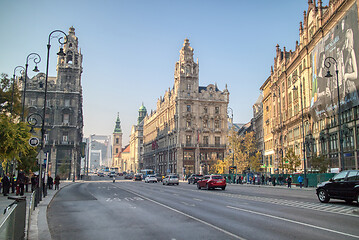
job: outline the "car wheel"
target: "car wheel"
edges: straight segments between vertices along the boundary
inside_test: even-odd
[[[350,204],[354,201],[351,199],[347,199],[344,201],[348,204]]]
[[[190,181],[188,181],[188,184],[190,184]]]
[[[200,185],[201,184],[197,183],[197,188],[200,189],[201,189]]]
[[[320,202],[324,203],[328,203],[330,199],[327,193],[324,189],[320,189],[318,192],[318,198]]]
[[[356,200],[359,207],[359,193],[356,194]]]
[[[206,185],[206,189],[209,190],[211,189],[209,187],[207,183]]]
[[[178,185],[179,185],[179,183],[175,184]]]
[[[222,190],[225,190],[226,187],[222,187]]]
[[[163,184],[164,185],[165,185],[164,181]]]

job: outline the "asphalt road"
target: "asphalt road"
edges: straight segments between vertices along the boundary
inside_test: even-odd
[[[332,201],[328,204],[319,203],[314,191],[278,188],[272,188],[242,185],[228,185],[225,191],[219,190],[198,190],[195,185],[182,183],[178,186],[164,186],[160,183],[153,183],[135,182],[128,180],[118,180],[114,183],[108,178],[95,178],[94,181],[73,184],[63,189],[58,193],[49,206],[47,213],[49,228],[53,239],[154,239],[158,240],[203,239],[331,239],[359,239],[359,215],[353,211],[359,208],[354,204],[348,205],[341,201]]]

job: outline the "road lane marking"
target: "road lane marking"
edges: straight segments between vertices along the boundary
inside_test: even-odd
[[[246,212],[263,216],[280,220],[296,224],[317,229],[334,233],[338,234],[355,238],[359,239],[359,236],[346,233],[338,231],[313,225],[296,221],[280,217],[267,214],[250,210],[235,207],[231,206],[227,206],[227,208],[235,209],[236,210]]]
[[[161,203],[146,197],[128,189],[122,188],[122,190],[127,191],[144,199],[151,202],[161,206],[175,212],[192,219],[217,230],[234,238],[242,240],[246,240],[246,239],[230,232],[220,228],[216,226],[205,221],[190,215],[178,210]]]
[[[204,201],[202,199],[194,198],[193,199],[193,200],[198,201]]]
[[[195,207],[195,204],[185,203],[187,202],[180,202],[183,204],[187,206]]]

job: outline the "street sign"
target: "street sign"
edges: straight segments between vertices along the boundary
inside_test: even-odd
[[[29,139],[29,145],[33,147],[35,147],[39,145],[39,139],[37,137],[33,137]]]

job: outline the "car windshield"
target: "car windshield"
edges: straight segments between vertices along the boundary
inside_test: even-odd
[[[221,176],[212,176],[212,179],[223,179],[223,177]]]
[[[348,172],[349,171],[344,171],[342,172],[341,172],[334,176],[333,179],[335,181],[344,181],[345,178]]]
[[[178,176],[171,176],[171,178],[178,178]]]

